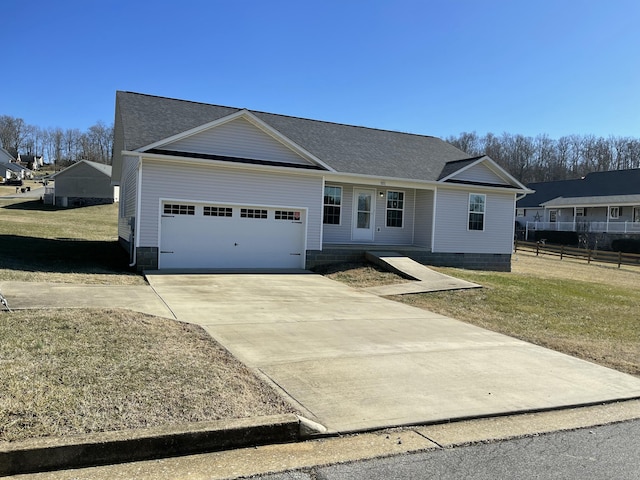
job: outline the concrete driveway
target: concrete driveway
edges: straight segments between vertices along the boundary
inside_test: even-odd
[[[580,405],[640,397],[640,379],[433,313],[387,300],[316,275],[302,274],[219,274],[146,275],[150,284],[180,320],[201,325],[218,341],[245,363],[265,376],[303,410],[307,417],[325,426],[329,431],[348,432],[377,428]]]

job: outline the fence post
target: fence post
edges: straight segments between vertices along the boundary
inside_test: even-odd
[[[590,249],[587,250],[588,264],[590,264],[591,260],[591,258],[592,250]]]
[[[540,242],[536,242],[536,256],[540,255],[539,254],[539,248]]]
[[[564,245],[561,245],[560,253],[560,257],[561,261],[563,259],[564,251]]]
[[[621,268],[622,258],[622,251],[619,251],[618,254],[618,268]]]

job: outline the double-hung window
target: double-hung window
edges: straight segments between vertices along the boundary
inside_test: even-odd
[[[400,191],[387,191],[386,220],[386,227],[403,227],[403,222],[404,196],[404,192]]]
[[[486,203],[486,195],[482,194],[472,194],[469,195],[469,199],[468,230],[484,231],[484,222]]]
[[[323,223],[326,224],[340,225],[341,211],[342,187],[334,186],[324,186],[324,199],[323,203],[324,207],[323,216]]]
[[[620,216],[620,207],[610,207],[610,218],[613,219],[618,219]]]

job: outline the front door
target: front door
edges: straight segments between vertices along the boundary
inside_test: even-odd
[[[373,241],[374,237],[375,197],[375,191],[367,189],[354,189],[354,206],[352,232],[352,240],[357,241]]]

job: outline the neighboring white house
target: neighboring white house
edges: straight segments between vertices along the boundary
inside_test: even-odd
[[[11,163],[0,163],[0,174],[5,180],[12,179],[18,180],[33,179],[33,172],[30,170],[16,163]]]
[[[583,178],[563,181],[533,183],[526,186],[536,192],[517,202],[516,219],[527,231],[538,230],[550,230],[613,233],[626,234],[640,234],[640,168],[590,173]]]
[[[83,206],[114,203],[119,201],[119,187],[112,185],[111,180],[112,166],[83,160],[72,165],[50,177],[54,181],[52,194],[53,204],[64,207]],[[45,197],[45,201],[48,202],[49,197]]]
[[[29,155],[24,155],[18,154],[18,159],[17,157],[16,162],[33,171],[40,169],[44,164],[44,160],[43,156]]]
[[[514,236],[515,199],[530,191],[488,157],[472,157],[438,138],[306,119],[127,92],[117,92],[114,132],[113,182],[121,188],[118,235],[138,269],[198,268],[301,268],[363,256],[365,250],[393,249],[425,263],[504,270],[509,270]]]

